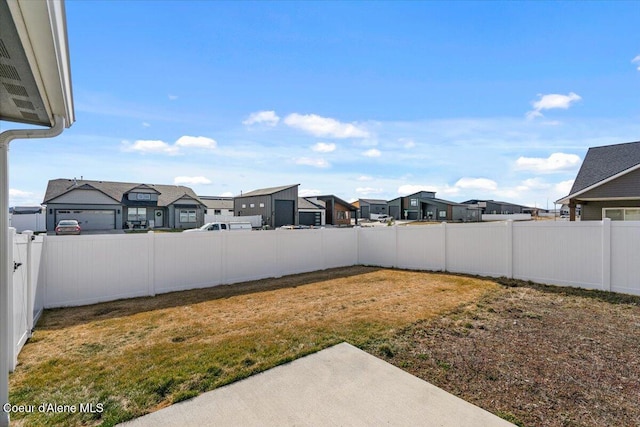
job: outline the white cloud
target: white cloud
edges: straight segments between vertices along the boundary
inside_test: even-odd
[[[363,182],[372,181],[373,179],[373,177],[365,175],[364,175],[357,177],[357,180]]]
[[[561,195],[560,197],[567,195],[569,195],[570,192],[574,182],[574,180],[565,180],[567,181],[562,181],[554,185],[554,190],[555,188],[556,193]]]
[[[201,176],[196,176],[192,177],[186,176],[179,176],[174,178],[174,184],[179,185],[196,185],[211,184],[212,182],[208,178]]]
[[[554,153],[547,158],[537,158],[521,157],[516,160],[516,169],[541,173],[551,173],[571,170],[580,164],[580,157],[574,154]]]
[[[364,156],[373,158],[376,157],[380,157],[381,155],[381,154],[380,150],[373,148],[362,153]]]
[[[362,128],[356,125],[347,123],[342,123],[332,118],[323,117],[313,114],[304,115],[293,113],[285,117],[284,121],[288,126],[302,130],[318,137],[349,138],[365,138],[369,137],[369,132]]]
[[[196,137],[190,136],[182,136],[176,141],[175,146],[180,147],[191,147],[202,148],[213,149],[217,147],[217,142],[213,139],[205,137],[200,136]]]
[[[492,180],[485,178],[473,178],[465,177],[460,179],[455,183],[455,187],[466,189],[471,189],[484,190],[495,191],[498,187],[496,182]]]
[[[329,143],[319,142],[312,146],[312,150],[316,152],[327,153],[335,151],[337,147],[335,143]]]
[[[225,192],[219,195],[222,197],[234,197],[234,194],[231,192]]]
[[[20,206],[31,205],[35,206],[39,205],[42,201],[42,195],[27,191],[17,189],[11,188],[9,190],[9,206]]]
[[[247,119],[242,122],[245,125],[249,126],[255,124],[264,124],[268,126],[276,126],[279,122],[280,118],[276,115],[275,111],[269,110],[271,111],[262,111],[251,113]]]
[[[315,189],[300,189],[299,192],[299,196],[302,197],[312,197],[321,195],[323,193],[319,190]]]
[[[177,100],[178,98],[178,96],[176,95],[169,94],[168,97],[169,100],[174,101],[172,100]]]
[[[330,167],[330,165],[325,159],[319,158],[315,158],[301,157],[303,158],[299,158],[295,159],[295,163],[299,165],[303,165],[315,167],[320,168],[326,168]]]
[[[568,109],[572,103],[576,102],[582,99],[580,96],[573,92],[571,92],[567,95],[555,94],[545,94],[547,95],[537,94],[540,98],[539,100],[532,102],[533,110],[526,113],[527,118],[532,119],[543,116],[541,110],[558,109]]]
[[[179,149],[178,148],[160,140],[138,140],[131,144],[127,141],[123,141],[124,150],[142,153],[157,153],[173,155],[178,154]]]
[[[16,189],[11,189],[10,187],[9,191],[9,195],[10,197],[19,198],[25,198],[30,197],[34,194],[33,193]]]
[[[210,138],[204,137],[182,136],[172,145],[161,140],[137,140],[132,144],[127,140],[122,141],[122,150],[129,152],[136,152],[144,154],[158,154],[179,155],[182,148],[200,148],[213,149],[217,147],[217,142]]]
[[[415,147],[416,145],[416,144],[412,139],[400,138],[399,141],[403,146],[406,149],[410,149]]]
[[[142,125],[143,127],[147,128],[151,127],[151,124],[147,122],[143,122]]]
[[[639,72],[640,70],[640,55],[637,56],[630,62],[638,64],[637,69]]]
[[[381,188],[365,187],[359,187],[355,190],[358,194],[363,195],[380,194],[384,192],[385,191]]]
[[[422,185],[418,185],[406,184],[400,186],[397,191],[400,195],[404,196],[416,193],[422,191],[426,191],[437,192],[437,188],[432,186]]]

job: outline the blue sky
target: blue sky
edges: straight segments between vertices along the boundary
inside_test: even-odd
[[[234,195],[259,188],[299,183],[301,195],[333,194],[350,201],[359,198],[390,199],[421,190],[437,191],[437,197],[458,202],[474,198],[502,200],[545,207],[567,194],[588,147],[640,140],[640,2],[234,2],[200,1],[66,1],[76,123],[54,140],[14,141],[10,154],[10,206],[42,203],[48,179],[69,178],[188,185],[200,195]],[[2,128],[17,126],[3,122]]]

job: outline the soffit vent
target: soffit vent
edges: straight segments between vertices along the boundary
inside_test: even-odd
[[[16,96],[28,97],[28,94],[26,90],[23,86],[10,84],[6,83],[3,83],[3,85],[9,94]]]
[[[21,80],[20,76],[17,70],[14,66],[9,65],[0,63],[0,77],[11,79],[19,81]]]
[[[15,105],[19,108],[32,110],[36,110],[32,102],[18,99],[14,98],[12,98]]]
[[[37,114],[28,112],[20,111],[21,115],[26,119],[35,121],[39,120],[39,116]]]
[[[11,58],[7,49],[2,39],[0,39],[0,57],[4,58],[9,59]]]

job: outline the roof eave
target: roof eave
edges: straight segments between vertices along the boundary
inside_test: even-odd
[[[627,174],[640,169],[640,163],[636,165],[618,173],[598,182],[566,196],[560,199],[559,199],[554,203],[559,204],[568,204],[572,198],[573,200],[580,195],[585,193]]]
[[[41,118],[36,122],[30,123],[52,127],[55,123],[54,115],[65,118],[65,127],[70,127],[75,121],[72,90],[69,51],[67,39],[65,7],[63,0],[55,0],[20,2],[16,0],[6,0],[7,5],[26,58],[27,64],[23,69],[29,69],[35,83],[35,88],[29,92],[37,91],[37,94],[29,93],[30,97],[37,97],[41,100],[48,117],[48,122]],[[9,116],[2,119],[21,122],[29,122],[17,117]]]

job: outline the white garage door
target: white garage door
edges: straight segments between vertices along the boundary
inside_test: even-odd
[[[82,230],[110,230],[115,229],[115,210],[56,210],[56,223],[61,220],[66,219],[74,219],[78,221]]]

